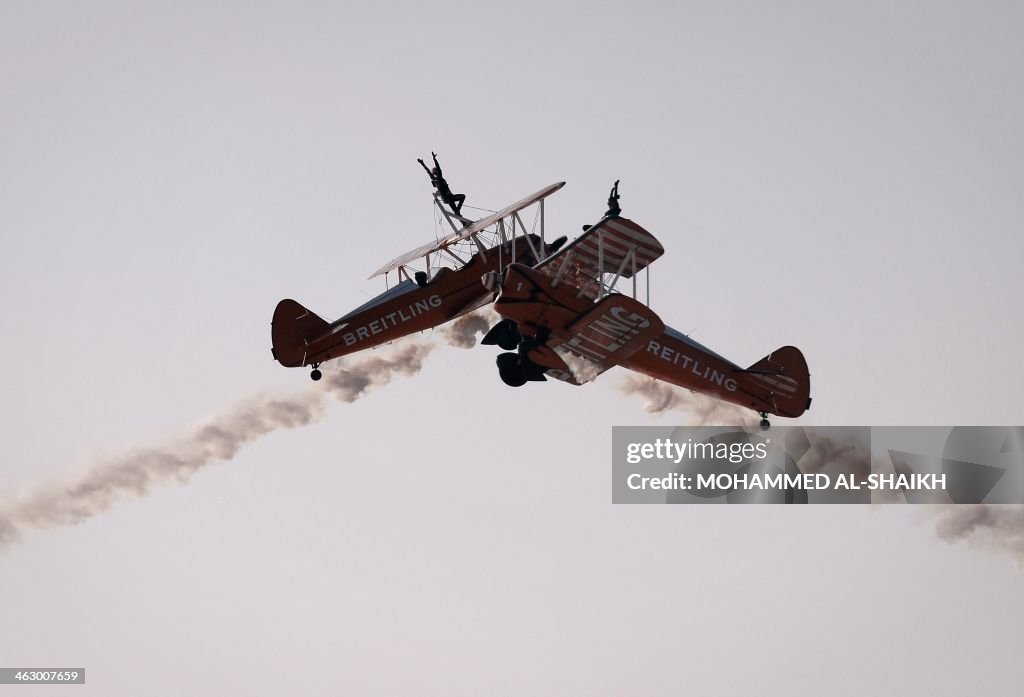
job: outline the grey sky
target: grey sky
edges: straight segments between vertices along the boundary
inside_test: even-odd
[[[5,3],[0,6],[0,306],[4,436],[0,496],[6,497],[131,446],[173,438],[248,393],[306,386],[306,372],[284,370],[270,359],[269,320],[276,300],[290,296],[333,320],[380,289],[364,278],[381,263],[433,236],[429,186],[415,159],[438,151],[452,186],[474,205],[496,208],[554,181],[569,181],[548,205],[549,230],[572,235],[601,215],[608,186],[620,177],[623,211],[654,232],[668,249],[652,270],[653,306],[666,321],[743,365],[788,342],[803,348],[811,368],[814,405],[805,424],[1023,424],[1020,314],[1024,164],[1021,11],[1016,3],[464,3]],[[321,423],[263,439],[226,464],[73,528],[35,534],[0,557],[0,662],[8,666],[86,666],[85,694],[646,694],[978,694],[1015,689],[1022,602],[1019,575],[1005,557],[942,542],[908,510],[611,507],[609,449],[613,424],[673,423],[680,415],[653,417],[617,391],[614,371],[584,389],[549,383],[511,391],[498,381],[491,350],[442,348],[428,357],[423,373],[349,405],[331,405]]]

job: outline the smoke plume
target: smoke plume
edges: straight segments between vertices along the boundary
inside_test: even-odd
[[[578,382],[585,383],[594,381],[600,375],[600,367],[594,362],[582,357],[576,355],[568,351],[556,350],[565,362]]]
[[[374,389],[384,386],[398,376],[411,376],[419,371],[434,344],[408,341],[372,354],[340,361],[336,368],[327,370],[321,382],[312,384],[305,390],[285,396],[255,395],[240,401],[175,441],[135,449],[113,458],[95,463],[82,473],[35,487],[15,500],[0,503],[0,549],[19,539],[26,529],[55,527],[79,523],[108,510],[120,501],[144,497],[155,488],[170,483],[186,483],[198,471],[212,464],[231,460],[243,447],[272,432],[306,426],[319,420],[325,412],[325,393],[345,403],[355,401]]]
[[[690,425],[698,426],[723,424],[753,427],[759,419],[749,410],[696,393],[685,390],[651,378],[634,375],[626,375],[620,385],[621,391],[627,395],[638,395],[646,399],[644,407],[648,413],[659,413],[670,410],[686,412],[694,420]]]
[[[342,362],[336,370],[324,375],[324,383],[330,394],[337,400],[348,403],[354,402],[371,390],[389,383],[397,375],[410,376],[420,372],[424,360],[434,348],[434,344],[423,342],[409,342],[397,346],[392,350],[381,355],[368,355],[356,360]]]
[[[939,537],[948,542],[966,541],[976,543],[984,547],[1010,554],[1019,564],[1024,563],[1024,506],[1016,504],[985,504],[967,505],[961,504],[928,507],[936,514],[935,530]]]
[[[477,346],[476,333],[486,334],[490,327],[499,321],[500,317],[490,309],[471,312],[460,317],[442,330],[443,336],[448,344],[460,348],[468,349]]]

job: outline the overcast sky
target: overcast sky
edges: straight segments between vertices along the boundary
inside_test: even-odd
[[[0,497],[4,500],[134,447],[173,439],[252,392],[309,389],[306,370],[286,370],[270,359],[270,317],[277,300],[290,296],[332,320],[383,289],[369,272],[434,235],[429,183],[415,160],[437,150],[451,185],[477,207],[498,208],[556,180],[569,182],[547,205],[549,232],[573,235],[602,214],[610,183],[620,178],[623,211],[658,236],[668,251],[652,268],[652,306],[667,322],[744,366],[791,342],[809,361],[814,405],[801,424],[1023,424],[1020,315],[1024,165],[1022,7],[1014,2],[626,3],[72,3],[5,1],[0,6],[0,320],[2,324]],[[906,509],[611,506],[611,426],[686,423],[684,414],[648,415],[640,398],[621,396],[615,370],[582,389],[549,382],[511,391],[498,380],[493,350],[440,347],[421,372],[348,405],[334,404],[314,426],[268,435],[225,463],[77,526],[32,533],[0,556],[0,664],[12,667],[86,667],[89,683],[75,694],[619,695],[736,694],[1005,694],[1019,689],[1020,576],[1008,557],[935,538],[928,519]]]

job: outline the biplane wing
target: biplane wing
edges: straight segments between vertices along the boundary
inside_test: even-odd
[[[369,279],[386,274],[398,268],[420,259],[427,255],[444,249],[456,243],[469,238],[502,220],[511,216],[519,211],[543,200],[563,187],[566,182],[556,182],[518,201],[495,213],[489,215],[457,231],[451,233],[433,242],[428,243],[395,258],[374,272]]]
[[[617,294],[607,296],[596,304],[591,310],[563,328],[564,334],[552,338],[549,343],[556,352],[563,354],[567,353],[583,361],[581,368],[573,377],[587,381],[592,380],[605,371],[624,362],[635,353],[647,346],[650,340],[661,335],[665,327],[659,316],[641,303],[627,296]]]
[[[566,283],[577,288],[581,297],[597,300],[602,296],[602,280],[605,274],[614,274],[613,287],[619,278],[632,278],[664,253],[664,247],[650,232],[631,220],[614,216],[604,218],[590,228],[581,236],[553,255],[541,261],[535,268],[551,278],[553,287]]]

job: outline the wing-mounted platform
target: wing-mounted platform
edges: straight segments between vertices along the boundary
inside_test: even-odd
[[[519,237],[520,244],[535,245],[527,234],[530,230],[520,216],[520,212],[536,204],[538,208],[533,228],[539,230],[540,248],[534,250],[537,259],[542,257],[544,250],[544,200],[563,187],[566,182],[556,182],[502,209],[461,228],[457,228],[452,216],[439,206],[454,231],[437,240],[418,247],[392,260],[374,272],[369,279],[398,270],[400,277],[405,271],[405,276],[409,276],[406,267],[422,259],[426,259],[429,270],[431,255],[444,255],[461,266],[466,261],[456,248],[461,243],[472,243],[477,251],[483,252],[496,243],[512,242],[512,258],[516,258],[514,244]]]
[[[646,268],[664,253],[664,246],[649,232],[631,220],[615,216],[604,218],[590,228],[581,236],[555,254],[541,261],[535,268],[551,278],[553,287],[565,284],[578,288],[578,296],[598,300],[614,290],[620,278],[633,279],[633,297],[637,298],[637,274]]]

